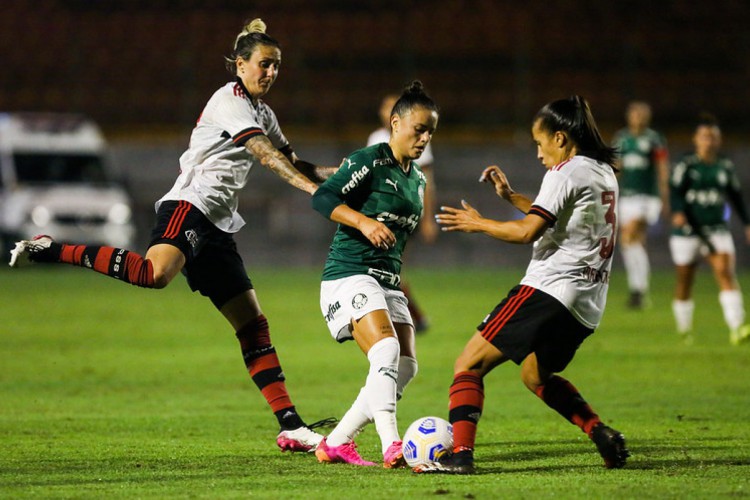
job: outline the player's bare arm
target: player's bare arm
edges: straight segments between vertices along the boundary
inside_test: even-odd
[[[310,194],[314,193],[317,189],[317,185],[298,171],[292,164],[287,157],[282,154],[278,149],[274,147],[266,136],[259,135],[250,139],[245,143],[245,147],[257,158],[260,163],[283,179],[284,181],[297,188]]]
[[[391,231],[386,225],[374,219],[368,217],[344,204],[337,206],[331,213],[330,219],[335,222],[358,229],[376,248],[387,249],[395,245],[396,241],[395,235]]]
[[[339,167],[321,166],[299,159],[293,151],[287,158],[294,167],[301,173],[313,182],[320,185],[323,182],[337,171]]]
[[[520,220],[508,221],[499,221],[483,218],[480,213],[464,200],[462,200],[462,208],[455,208],[445,206],[441,207],[442,213],[436,215],[436,220],[442,227],[442,231],[480,232],[497,239],[511,243],[528,244],[539,238],[549,225],[539,216],[531,214]]]
[[[532,204],[532,200],[521,194],[517,193],[512,189],[506,175],[497,165],[493,165],[486,168],[482,173],[480,177],[480,182],[491,182],[495,189],[497,195],[511,203],[515,208],[524,213],[528,213]]]

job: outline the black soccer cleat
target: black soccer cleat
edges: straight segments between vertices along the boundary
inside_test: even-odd
[[[446,474],[463,475],[474,474],[476,471],[474,465],[473,454],[473,450],[464,450],[450,454],[446,454],[439,458],[437,462],[419,465],[413,468],[413,472],[419,474]]]
[[[616,468],[622,468],[626,463],[626,461],[630,454],[625,445],[625,439],[623,434],[601,423],[600,423],[591,431],[591,439],[596,444],[597,448],[605,463],[605,467],[609,469]]]

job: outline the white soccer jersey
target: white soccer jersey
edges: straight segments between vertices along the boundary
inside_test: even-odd
[[[367,146],[369,146],[380,143],[388,143],[390,138],[390,131],[383,127],[372,132],[369,136],[367,142]],[[434,161],[431,145],[431,143],[428,143],[419,159],[414,160],[418,166],[422,167],[426,165],[432,165]]]
[[[584,325],[593,329],[598,326],[604,311],[617,227],[616,216],[618,193],[618,183],[613,169],[608,165],[584,156],[576,156],[551,169],[545,174],[540,191],[529,212],[543,217],[550,225],[540,239],[535,242],[531,261],[521,283],[539,289],[559,300]]]
[[[228,83],[216,91],[206,105],[191,135],[189,149],[180,157],[180,173],[172,189],[155,203],[157,211],[161,202],[169,200],[181,200],[188,201],[201,211],[217,228],[230,233],[236,232],[246,223],[237,211],[239,191],[246,185],[251,168],[258,162],[244,146],[247,140],[260,134],[266,135],[274,146],[286,154],[290,151],[288,142],[281,130],[276,117],[270,107],[260,100],[254,105],[247,91],[240,81]]]

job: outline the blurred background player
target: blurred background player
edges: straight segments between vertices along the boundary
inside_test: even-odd
[[[257,18],[246,25],[236,38],[231,56],[226,59],[227,68],[235,78],[214,93],[204,108],[192,133],[188,150],[180,157],[180,173],[172,189],[156,203],[157,220],[145,258],[128,250],[102,246],[89,246],[57,243],[47,236],[17,243],[10,262],[12,267],[28,262],[66,263],[84,267],[137,286],[158,289],[166,287],[179,272],[184,273],[191,289],[207,296],[235,330],[248,371],[274,413],[281,428],[276,441],[282,451],[312,451],[323,437],[305,425],[298,414],[286,389],[284,376],[275,349],[271,343],[268,322],[262,311],[253,286],[232,237],[245,223],[238,211],[238,194],[247,182],[252,167],[259,164],[268,168],[292,186],[311,194],[317,189],[316,185],[298,171],[295,166],[325,175],[325,169],[299,161],[282,132],[274,113],[261,99],[270,89],[277,77],[281,60],[280,43],[265,33],[267,25]]]
[[[620,249],[626,269],[629,291],[628,307],[639,309],[644,306],[644,300],[649,288],[650,264],[646,248],[648,227],[656,224],[663,210],[668,206],[669,186],[669,163],[667,146],[663,136],[649,127],[651,119],[651,107],[646,102],[634,101],[628,105],[626,112],[627,127],[622,129],[615,134],[613,145],[619,152],[620,158],[616,165],[620,170],[619,180],[620,184],[619,222],[620,228]]]
[[[396,418],[396,405],[406,386],[417,372],[413,321],[403,292],[399,287],[403,252],[408,239],[420,223],[427,179],[414,161],[423,154],[438,124],[438,109],[419,81],[413,81],[400,96],[391,111],[389,140],[354,152],[344,160],[338,171],[324,182],[313,196],[313,207],[323,215],[338,224],[323,272],[320,297],[321,310],[333,338],[339,342],[353,339],[369,359],[369,371],[359,395],[336,427],[318,446],[316,454],[320,462],[341,462],[359,465],[376,465],[361,458],[353,440],[368,423],[373,422],[381,441],[384,468],[405,467]]]
[[[492,183],[497,194],[526,215],[523,219],[504,222],[487,219],[463,200],[461,208],[442,207],[437,219],[446,231],[479,232],[507,242],[533,245],[533,255],[524,277],[480,324],[454,364],[454,379],[449,392],[449,421],[453,425],[454,443],[453,453],[440,458],[438,462],[415,468],[416,473],[470,474],[475,471],[473,454],[477,428],[484,404],[483,378],[498,365],[510,360],[520,365],[522,382],[550,407],[579,428],[594,442],[608,469],[623,467],[629,455],[623,435],[604,424],[574,386],[556,373],[563,371],[573,358],[579,346],[597,327],[604,313],[613,251],[617,233],[616,213],[618,197],[618,183],[613,166],[616,151],[604,144],[586,100],[578,95],[546,104],[533,118],[532,135],[537,147],[537,156],[547,170],[535,201],[513,191],[503,172],[496,166],[486,167],[479,180]]]
[[[720,155],[721,133],[718,123],[713,116],[705,114],[700,117],[693,136],[695,152],[682,159],[673,170],[671,180],[672,233],[669,244],[676,271],[676,288],[672,306],[678,333],[684,336],[688,343],[692,342],[693,311],[692,288],[699,259],[705,257],[711,268],[720,290],[719,299],[725,320],[730,330],[730,342],[735,345],[750,338],[750,326],[744,325],[745,313],[742,296],[735,272],[735,247],[726,216],[728,202],[733,206],[737,215],[744,225],[746,243],[750,244],[750,221],[732,161]]]
[[[434,160],[431,143],[428,143],[420,157],[414,160],[420,168],[427,180],[424,198],[424,213],[419,225],[420,236],[425,243],[430,244],[434,243],[439,233],[439,229],[434,220],[436,200],[436,188],[434,180],[433,166]],[[382,143],[386,143],[390,140],[391,132],[390,118],[393,108],[399,96],[395,94],[389,94],[384,97],[379,108],[379,116],[382,126],[370,134],[367,141],[367,146]],[[409,310],[414,321],[415,328],[417,333],[425,331],[429,326],[429,320],[416,301],[409,285],[404,281],[402,276],[401,288],[407,298]]]

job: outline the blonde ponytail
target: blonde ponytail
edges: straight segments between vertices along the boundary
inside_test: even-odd
[[[257,18],[252,20],[244,26],[243,30],[236,37],[234,45],[234,49],[237,50],[238,44],[242,37],[256,33],[266,34],[267,24],[259,18]]]

